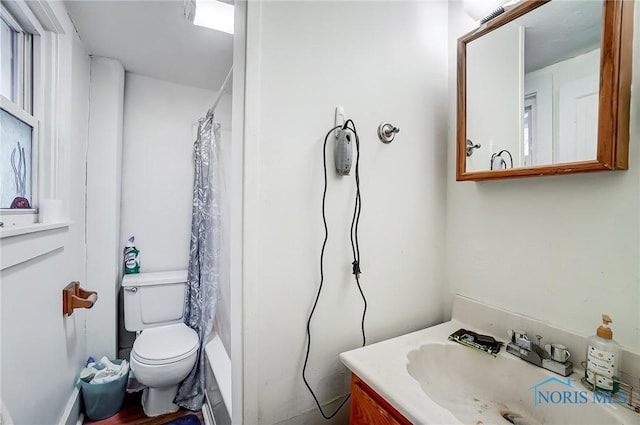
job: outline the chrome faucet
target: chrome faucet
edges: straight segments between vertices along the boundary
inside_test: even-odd
[[[525,331],[508,330],[510,341],[507,346],[505,351],[539,367],[541,367],[563,376],[569,376],[573,371],[573,366],[571,362],[565,360],[565,362],[557,361],[558,356],[553,356],[557,359],[552,358],[551,354],[543,348],[540,343],[542,336],[536,334],[537,344],[530,340]],[[570,355],[568,351],[564,347],[566,354],[563,358],[568,359]],[[553,346],[565,347],[556,344]],[[547,346],[551,347],[548,343]]]

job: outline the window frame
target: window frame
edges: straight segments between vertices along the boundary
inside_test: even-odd
[[[13,96],[15,96],[15,101],[11,99],[5,98],[29,114],[33,114],[34,108],[33,91],[34,77],[35,73],[33,57],[34,53],[34,34],[25,30],[7,8],[2,4],[0,7],[0,16],[5,23],[16,33],[17,37],[15,44],[15,51],[17,59],[13,71],[15,74],[16,78]],[[28,67],[29,73],[24,72]]]
[[[36,214],[38,203],[38,172],[40,152],[39,131],[38,120],[33,116],[17,106],[3,95],[0,95],[0,108],[18,119],[32,128],[31,147],[31,201],[30,199],[31,208],[27,209],[22,209],[0,208],[0,215],[4,222],[4,218],[12,215],[23,216],[27,214]],[[21,222],[25,220],[17,220]]]
[[[525,96],[524,102],[524,111],[529,110],[529,128],[528,140],[523,140],[523,145],[521,146],[522,156],[522,162],[524,166],[532,166],[536,165],[537,158],[536,157],[532,141],[537,139],[537,93],[535,92]],[[529,150],[529,155],[525,156],[525,150]]]
[[[16,74],[14,92],[16,102],[0,94],[0,107],[32,128],[31,153],[31,208],[25,209],[0,208],[0,221],[4,229],[10,228],[14,226],[28,225],[38,222],[38,210],[41,188],[39,180],[42,176],[43,165],[41,161],[43,140],[41,140],[41,117],[44,112],[43,98],[38,91],[43,85],[42,59],[43,52],[40,39],[45,31],[38,20],[25,3],[17,2],[13,4],[18,8],[19,13],[8,9],[3,2],[0,6],[0,15],[10,28],[17,33],[16,48],[15,52],[17,59],[14,68]]]
[[[11,89],[11,97],[17,97],[17,93],[15,93],[15,86],[13,86],[13,82],[15,74],[17,74],[17,61],[14,61],[13,58],[14,50],[17,50],[17,36],[14,40],[13,34],[9,37],[11,38],[10,47],[12,54],[12,59],[10,68],[11,78],[10,78],[12,86]],[[6,23],[7,28],[13,33],[17,33],[17,32],[12,24],[14,21],[12,17],[6,13],[5,5],[1,5],[0,12],[0,18],[2,19],[3,27]]]

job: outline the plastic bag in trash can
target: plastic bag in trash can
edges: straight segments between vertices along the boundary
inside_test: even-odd
[[[128,373],[125,373],[108,382],[97,383],[81,381],[82,395],[85,415],[92,420],[100,420],[105,419],[114,415],[121,409],[126,392],[126,386],[128,378]],[[111,363],[119,366],[127,361],[119,360],[112,360]],[[97,368],[105,368],[101,364]]]
[[[109,361],[105,356],[100,361],[100,366],[103,366],[98,371],[90,382],[90,383],[94,384],[105,383],[115,380],[120,377],[126,374],[128,375],[129,369],[129,365],[126,360],[122,360],[120,364]]]

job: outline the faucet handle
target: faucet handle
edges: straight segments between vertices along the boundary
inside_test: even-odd
[[[527,334],[525,331],[519,330],[510,329],[506,331],[509,337],[512,342],[516,342],[518,340],[528,340]]]
[[[541,346],[540,341],[544,338],[540,335],[536,335],[537,343],[538,346]]]
[[[532,343],[529,339],[525,331],[519,330],[508,330],[507,332],[509,336],[512,343],[521,348],[528,350],[532,350]]]
[[[547,353],[549,354],[550,358],[558,362],[562,363],[566,363],[569,359],[571,354],[565,345],[555,343],[553,344],[546,344],[544,348]]]

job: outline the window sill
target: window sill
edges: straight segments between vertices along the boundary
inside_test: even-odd
[[[64,247],[67,241],[68,231],[71,222],[63,222],[59,223],[38,223],[26,225],[15,226],[8,228],[4,228],[0,230],[0,249],[2,252],[0,259],[0,270],[4,270],[19,264],[26,262]]]
[[[0,239],[27,234],[43,231],[56,229],[70,226],[71,222],[61,222],[59,223],[35,223],[22,225],[18,225],[0,229]]]

